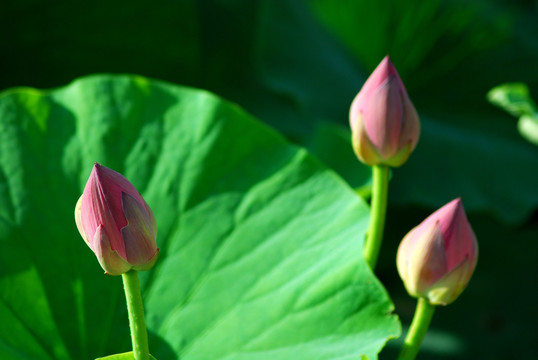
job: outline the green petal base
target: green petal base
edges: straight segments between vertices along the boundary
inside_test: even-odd
[[[111,355],[104,357],[97,358],[94,360],[132,360],[136,359],[134,357],[133,351],[119,354]],[[157,360],[156,358],[151,355],[150,354],[150,359],[153,360]]]

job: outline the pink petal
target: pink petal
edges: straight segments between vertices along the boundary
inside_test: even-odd
[[[93,249],[101,266],[108,275],[119,275],[131,270],[131,265],[120,256],[116,251],[111,248],[109,239],[103,226],[99,226],[92,241],[93,245]]]
[[[124,241],[128,262],[133,265],[141,265],[145,264],[152,259],[158,250],[156,245],[154,232],[151,219],[144,206],[138,202],[135,198],[128,194],[122,193],[123,210],[128,223],[122,230],[122,236]]]

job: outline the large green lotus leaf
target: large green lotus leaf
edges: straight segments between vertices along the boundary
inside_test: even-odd
[[[0,359],[87,359],[130,351],[130,340],[120,277],[105,276],[95,257],[77,233],[72,212],[95,161],[125,174],[141,192],[158,218],[160,257],[154,269],[140,274],[152,353],[158,359],[357,359],[363,354],[373,360],[388,338],[399,335],[399,325],[386,292],[361,258],[362,242],[368,222],[368,207],[335,173],[320,164],[303,149],[293,145],[237,107],[203,91],[156,82],[139,77],[102,75],[81,79],[64,88],[48,92],[24,88],[11,90],[0,96],[0,346]]]

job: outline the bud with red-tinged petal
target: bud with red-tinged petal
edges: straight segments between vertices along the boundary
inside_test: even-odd
[[[146,270],[154,266],[158,256],[158,250],[156,242],[157,229],[154,215],[148,205],[130,182],[122,175],[102,165],[95,163],[83,193],[76,204],[75,213],[75,219],[78,230],[87,244],[95,254],[100,264],[107,274],[118,275],[125,273],[132,269],[137,270]]]
[[[352,131],[352,140],[353,148],[360,161],[368,165],[387,165],[393,167],[397,167],[405,163],[418,142],[420,131],[420,125],[418,115],[396,70],[388,56],[386,56],[377,67],[367,80],[353,101],[350,110],[350,123]]]
[[[475,235],[466,217],[461,200],[457,198],[436,211],[406,235],[400,244],[397,255],[397,269],[409,294],[413,296],[426,298],[432,305],[446,305],[454,301],[466,287],[475,268],[478,256],[478,247]]]

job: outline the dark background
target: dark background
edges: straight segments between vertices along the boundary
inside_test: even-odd
[[[130,73],[206,89],[237,103],[283,133],[290,140],[307,147],[355,187],[368,187],[368,169],[360,165],[352,155],[347,124],[348,106],[370,72],[386,54],[390,54],[422,119],[423,129],[419,145],[407,164],[393,171],[385,242],[377,272],[393,299],[405,330],[411,319],[416,301],[408,297],[396,273],[394,260],[398,243],[408,230],[441,205],[461,195],[479,242],[480,254],[477,269],[468,289],[454,304],[437,310],[419,359],[538,359],[536,319],[538,232],[538,149],[517,134],[516,120],[487,102],[486,93],[494,86],[507,82],[525,82],[538,100],[538,1],[488,1],[424,0],[420,1],[246,0],[69,1],[19,0],[0,4],[0,90],[21,86],[52,88],[65,85],[78,77],[95,73]],[[394,358],[399,346],[398,340],[392,340],[381,354],[382,359]]]

